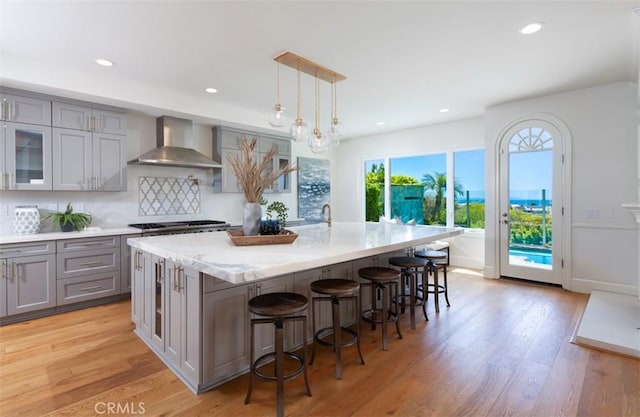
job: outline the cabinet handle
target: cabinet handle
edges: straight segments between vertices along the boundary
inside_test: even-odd
[[[141,257],[142,252],[138,250],[136,250],[135,259],[135,269],[140,271],[142,268],[140,260],[140,255]]]
[[[99,118],[99,129],[100,131],[104,131],[105,125],[105,117],[102,115],[100,115]]]
[[[7,266],[7,261],[3,259],[2,259],[0,264],[2,269],[2,278],[4,279],[8,279],[7,274],[6,268]]]
[[[179,291],[183,291],[184,289],[184,268],[181,266],[178,267],[179,281]]]
[[[173,268],[173,277],[172,275],[173,283],[173,290],[176,292],[180,291],[179,290],[178,275],[177,270],[178,272],[178,265],[174,265]]]
[[[92,286],[94,287],[89,287],[81,288],[81,291],[95,291],[103,289],[105,287],[99,286]]]
[[[5,182],[4,180],[5,174],[6,173],[2,172],[0,174],[0,189],[5,189]]]
[[[14,279],[19,281],[20,279],[20,271],[19,264],[15,262],[13,262],[11,263],[12,267],[11,269],[13,273],[13,267],[15,267],[15,274],[16,275],[12,274],[11,281],[13,282]]]
[[[12,174],[11,172],[7,172],[7,184],[6,189],[13,189],[12,182]]]
[[[94,262],[88,262],[80,264],[83,266],[100,266],[105,264],[101,261],[92,261]]]
[[[99,177],[95,176],[93,178],[93,190],[97,191],[98,190],[99,190],[98,182],[98,178]]]

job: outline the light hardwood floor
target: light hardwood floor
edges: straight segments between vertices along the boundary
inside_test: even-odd
[[[360,365],[354,348],[346,348],[344,355],[344,378],[335,380],[332,351],[320,347],[309,376],[313,397],[305,397],[302,377],[285,383],[285,414],[292,416],[616,416],[640,416],[640,361],[574,345],[570,340],[587,301],[586,295],[567,292],[557,288],[505,280],[485,280],[476,272],[453,268],[449,278],[451,307],[444,307],[438,316],[429,305],[430,322],[419,319],[415,331],[408,328],[408,313],[402,317],[402,341],[392,334],[389,351],[380,351],[380,331],[372,332],[363,326],[363,353],[367,364]],[[193,395],[132,332],[129,301],[1,327],[0,332],[0,416],[86,416],[109,415],[182,416],[275,416],[275,384],[257,382],[250,405],[243,404],[247,383],[246,375],[198,396]]]

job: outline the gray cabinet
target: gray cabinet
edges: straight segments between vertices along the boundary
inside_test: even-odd
[[[35,124],[47,126],[51,126],[51,101],[5,93],[0,93],[0,120],[7,121],[30,124]]]
[[[127,186],[126,175],[126,137],[107,133],[58,128],[53,128],[53,190],[82,191],[125,191]]]
[[[122,113],[88,106],[84,106],[65,102],[54,101],[52,108],[52,125],[56,127],[114,134],[119,135],[126,135],[126,115]]]
[[[266,134],[217,126],[213,128],[214,148],[214,159],[219,159],[223,166],[221,172],[216,174],[215,180],[221,184],[220,191],[225,192],[240,192],[242,191],[231,167],[228,161],[229,156],[235,155],[239,155],[239,144],[242,138],[245,137],[250,140],[256,138],[257,144],[255,151],[257,158],[261,161],[272,145],[276,145],[278,150],[272,161],[272,169],[283,167],[289,164],[291,160],[291,152],[290,139]],[[268,193],[276,192],[279,193],[291,191],[291,183],[290,174],[286,174],[278,178],[278,180],[264,191]]]
[[[165,278],[166,274],[165,263],[165,259],[152,254],[151,260],[152,264],[152,293],[150,298],[152,313],[153,311],[151,326],[152,331],[151,336],[151,341],[160,351],[165,352],[165,343],[166,325],[165,321],[166,301],[166,291]]]
[[[56,306],[55,275],[55,242],[46,242],[0,245],[0,260],[2,271],[2,278],[0,296],[5,295],[0,301],[0,317],[24,313]]]
[[[152,257],[149,253],[136,249],[132,253],[132,266],[131,270],[132,282],[132,320],[136,325],[136,331],[143,337],[148,340],[151,338],[151,334],[153,307],[152,303],[153,291],[153,279]]]
[[[57,305],[63,305],[120,294],[120,236],[114,236],[103,237],[62,240],[57,242]]]
[[[51,190],[52,184],[51,153],[51,128],[46,126],[13,122],[6,122],[0,128],[0,189],[7,190]]]
[[[166,293],[164,310],[165,318],[165,357],[175,368],[179,370],[182,376],[195,386],[200,382],[200,358],[201,348],[200,327],[201,323],[200,300],[201,293],[199,272],[195,269],[184,267],[166,259],[165,274],[165,289]]]

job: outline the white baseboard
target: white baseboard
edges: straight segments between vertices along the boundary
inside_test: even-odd
[[[484,263],[482,259],[478,259],[469,257],[456,256],[452,255],[450,260],[450,264],[459,267],[481,270],[484,268]]]
[[[638,294],[638,288],[632,285],[612,283],[574,277],[572,277],[569,291],[590,294],[594,290],[604,291],[621,294],[637,296]]]

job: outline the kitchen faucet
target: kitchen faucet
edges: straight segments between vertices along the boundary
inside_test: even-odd
[[[324,215],[325,211],[325,209],[328,209],[328,215],[327,222],[329,227],[331,227],[331,206],[328,204],[324,204],[322,208],[322,210],[321,214]]]

